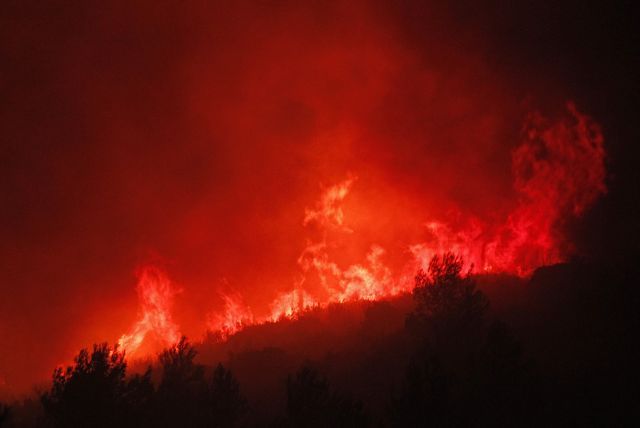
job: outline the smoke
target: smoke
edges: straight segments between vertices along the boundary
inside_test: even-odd
[[[8,384],[26,386],[48,375],[50,367],[90,342],[118,341],[135,356],[174,340],[182,333],[196,338],[207,328],[229,335],[246,325],[289,317],[314,306],[357,299],[378,299],[408,290],[416,270],[438,251],[457,251],[478,271],[527,273],[537,266],[565,259],[574,251],[564,232],[566,224],[584,213],[604,191],[603,138],[594,121],[573,108],[562,114],[552,110],[572,97],[547,74],[513,72],[514,48],[492,45],[491,26],[472,25],[453,8],[420,2],[387,3],[342,1],[265,4],[169,2],[161,8],[115,1],[55,7],[51,10],[21,1],[7,6],[1,28],[0,51],[7,60],[0,75],[0,89],[6,102],[0,107],[5,165],[0,186],[5,199],[1,217],[0,263],[7,296],[0,303],[0,375]],[[141,270],[135,294],[130,272],[148,259],[162,261]],[[228,278],[230,290],[221,296],[220,278]],[[526,70],[528,54],[517,52]],[[184,290],[176,296],[173,280]]]
[[[606,192],[603,138],[599,125],[587,116],[579,112],[573,103],[567,103],[567,111],[562,117],[552,120],[536,112],[529,114],[524,123],[521,143],[512,151],[512,167],[516,196],[515,205],[504,219],[490,223],[472,216],[463,219],[463,227],[452,228],[448,223],[431,222],[427,226],[433,236],[433,243],[412,245],[412,251],[424,268],[435,254],[450,251],[458,253],[479,272],[507,272],[523,275],[542,265],[558,263],[567,259],[575,250],[564,234],[564,229],[569,221],[580,216],[600,196]]]

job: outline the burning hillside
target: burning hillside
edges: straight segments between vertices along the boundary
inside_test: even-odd
[[[266,308],[253,308],[245,304],[241,293],[220,294],[224,304],[222,308],[209,314],[203,329],[218,333],[223,340],[247,326],[296,317],[307,310],[332,304],[362,300],[373,301],[389,298],[412,290],[415,271],[426,269],[430,260],[436,255],[448,252],[459,254],[466,261],[468,270],[477,273],[505,273],[525,275],[540,266],[562,262],[571,254],[573,246],[562,233],[566,222],[581,215],[605,190],[605,179],[603,137],[597,124],[569,103],[563,117],[551,120],[538,113],[529,113],[522,130],[522,142],[512,151],[512,170],[514,177],[515,200],[508,202],[509,209],[504,216],[488,220],[458,212],[453,223],[446,219],[424,218],[428,239],[422,242],[395,242],[400,251],[401,264],[395,266],[386,263],[386,249],[374,242],[358,262],[347,265],[339,263],[342,254],[353,252],[352,243],[360,239],[357,231],[351,225],[343,203],[357,185],[357,176],[353,175],[340,183],[325,188],[315,206],[305,209],[302,224],[313,232],[297,260],[300,272],[290,291],[278,294]],[[140,303],[140,318],[129,333],[122,336],[119,343],[130,354],[135,355],[148,334],[156,337],[165,346],[175,343],[179,337],[178,328],[172,320],[171,303],[175,293],[166,275],[151,266],[141,270],[138,288]]]
[[[0,124],[1,134],[0,288],[0,397],[27,391],[50,376],[51,368],[71,359],[82,346],[109,341],[135,359],[146,360],[185,336],[196,342],[206,335],[226,344],[241,331],[299,319],[301,314],[338,305],[379,303],[411,292],[416,274],[436,255],[451,252],[465,260],[464,270],[485,278],[505,274],[528,280],[538,268],[574,260],[633,265],[638,244],[637,128],[635,124],[637,25],[628,9],[607,4],[587,7],[576,1],[561,1],[550,8],[539,3],[335,0],[259,2],[128,2],[90,1],[43,6],[40,2],[9,1],[0,18]]]

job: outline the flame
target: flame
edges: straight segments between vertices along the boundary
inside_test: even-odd
[[[460,255],[479,272],[508,272],[524,276],[539,266],[561,262],[571,253],[572,248],[560,231],[563,222],[581,215],[598,197],[606,192],[603,138],[599,125],[587,116],[579,112],[573,103],[567,103],[567,110],[569,115],[561,120],[553,123],[538,113],[533,113],[527,118],[523,131],[523,142],[512,152],[512,166],[515,180],[514,188],[518,195],[517,204],[502,223],[494,225],[471,216],[463,227],[455,229],[441,222],[430,222],[427,227],[434,238],[428,242],[415,244],[410,248],[420,267],[425,268],[434,255],[446,251],[451,251]]]
[[[128,334],[123,334],[117,344],[130,355],[135,354],[150,333],[165,346],[171,346],[179,340],[180,334],[178,326],[173,322],[170,310],[172,303],[173,297],[177,292],[164,272],[153,266],[145,266],[138,271],[138,282],[136,288],[140,306],[140,316]]]
[[[538,113],[530,115],[524,128],[525,140],[512,154],[515,179],[515,188],[520,194],[520,204],[510,215],[498,238],[491,243],[488,260],[500,270],[515,270],[520,273],[527,272],[540,265],[561,262],[565,257],[567,251],[562,249],[565,239],[556,228],[559,223],[571,217],[579,217],[601,194],[606,193],[603,138],[599,125],[587,116],[579,113],[573,103],[568,103],[567,107],[570,117],[552,124]]]
[[[215,332],[214,337],[222,341],[226,340],[230,336],[250,325],[281,321],[283,319],[293,319],[302,313],[314,307],[318,306],[318,302],[308,293],[300,289],[295,289],[289,292],[279,294],[270,305],[270,311],[268,315],[259,318],[254,316],[250,307],[244,304],[241,296],[237,293],[231,294],[221,294],[224,304],[224,310],[220,312],[213,312],[208,315],[207,329],[211,332]]]
[[[352,176],[344,181],[325,190],[315,208],[306,210],[303,225],[307,226],[315,225],[323,231],[321,241],[317,242],[307,241],[307,244],[298,259],[298,263],[303,273],[302,285],[306,277],[312,272],[316,273],[322,286],[329,296],[328,302],[342,302],[361,299],[370,300],[393,294],[390,290],[392,288],[391,271],[381,263],[381,258],[386,251],[378,245],[372,245],[366,257],[366,263],[352,265],[343,270],[330,258],[327,229],[332,228],[345,233],[350,233],[354,231],[344,225],[344,215],[341,204],[351,189],[353,184],[357,177]]]
[[[382,263],[381,259],[385,252],[383,248],[377,245],[373,245],[366,257],[367,265],[356,264],[349,267],[342,273],[342,277],[340,283],[340,291],[332,300],[339,302],[343,302],[353,300],[374,300],[397,294],[401,290],[395,290],[392,278],[391,270]]]
[[[254,317],[250,308],[243,303],[242,297],[238,294],[220,294],[224,302],[224,312],[221,313],[217,312],[209,314],[207,326],[210,331],[219,332],[221,340],[225,340],[229,336],[234,334],[246,326],[254,323]]]
[[[284,318],[291,319],[309,309],[320,305],[313,297],[303,290],[295,289],[287,293],[282,293],[270,304],[271,312],[266,320],[275,322]]]
[[[320,230],[319,238],[308,239],[297,260],[301,275],[290,291],[279,294],[270,304],[268,313],[257,317],[239,293],[221,294],[225,309],[208,314],[207,328],[224,340],[249,325],[294,318],[312,308],[356,300],[378,300],[411,291],[415,272],[422,267],[425,271],[433,256],[446,252],[456,253],[464,259],[469,269],[478,272],[507,272],[525,276],[538,266],[562,261],[573,251],[561,232],[563,224],[568,219],[579,216],[605,192],[604,140],[599,126],[569,103],[566,117],[553,122],[536,112],[528,116],[523,127],[522,140],[512,153],[512,166],[516,201],[502,219],[489,221],[472,216],[456,215],[456,223],[431,219],[424,224],[427,237],[423,242],[408,243],[405,248],[408,256],[403,267],[395,271],[384,262],[386,251],[382,246],[373,243],[362,262],[342,266],[333,255],[337,240],[353,236],[354,230],[347,226],[343,203],[351,191],[357,178],[353,174],[345,180],[325,189],[314,207],[305,209],[302,226]],[[137,288],[141,306],[141,316],[130,332],[120,338],[119,344],[130,353],[135,352],[151,331],[167,346],[179,340],[178,326],[171,320],[170,307],[175,291],[164,273],[152,266],[141,270]],[[308,288],[315,280],[320,288],[313,292]]]
[[[323,307],[331,303],[358,300],[376,300],[410,291],[413,286],[413,277],[418,268],[426,269],[433,256],[446,252],[453,252],[463,257],[468,268],[480,272],[507,272],[524,276],[540,265],[560,262],[570,254],[571,249],[557,227],[566,219],[579,216],[602,194],[606,192],[603,139],[599,126],[587,116],[579,112],[573,103],[567,103],[567,116],[554,123],[538,113],[529,114],[524,124],[522,141],[512,154],[512,166],[514,177],[514,189],[518,197],[515,205],[502,221],[491,223],[469,215],[456,225],[432,219],[424,224],[429,238],[423,242],[409,244],[406,251],[410,256],[404,268],[394,275],[391,268],[383,263],[385,249],[375,244],[371,246],[364,262],[353,264],[343,268],[331,256],[332,243],[328,238],[328,231],[350,234],[355,232],[346,225],[342,204],[356,181],[355,175],[326,189],[314,207],[305,209],[303,225],[321,229],[321,240],[309,240],[297,260],[303,277],[296,284],[293,291],[279,295],[271,304],[271,314],[262,318],[249,318],[250,309],[227,304],[225,312],[219,319],[228,320],[215,327],[224,331],[236,331],[250,319],[257,323],[276,321],[282,317],[293,318],[312,307]],[[313,296],[302,288],[311,275],[316,276],[325,294],[324,298]]]

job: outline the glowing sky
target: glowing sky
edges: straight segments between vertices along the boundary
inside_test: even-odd
[[[498,13],[408,1],[393,7],[382,2],[258,2],[137,4],[126,2],[84,2],[76,6],[12,3],[0,31],[0,49],[5,63],[0,74],[2,139],[0,277],[0,379],[7,388],[23,389],[48,376],[54,365],[68,360],[81,347],[99,341],[114,341],[135,327],[140,311],[136,285],[141,266],[158,266],[172,279],[173,320],[183,333],[196,338],[231,304],[225,297],[238,295],[256,316],[269,316],[273,301],[296,286],[307,271],[313,270],[303,289],[316,299],[323,299],[321,279],[302,256],[311,244],[330,243],[331,261],[343,270],[367,262],[373,248],[384,248],[384,263],[396,277],[419,248],[410,246],[433,240],[435,222],[451,227],[450,243],[461,239],[457,232],[489,234],[483,242],[502,239],[505,230],[543,224],[544,232],[525,236],[557,251],[548,261],[557,261],[574,250],[563,229],[605,193],[603,140],[596,113],[580,103],[580,92],[564,84],[563,60],[542,62],[529,41],[501,37],[510,28]],[[311,214],[327,190],[352,178],[353,182],[340,204],[342,220],[327,233],[323,218]],[[522,253],[518,262],[528,270],[546,259]],[[503,12],[529,26],[526,9]]]

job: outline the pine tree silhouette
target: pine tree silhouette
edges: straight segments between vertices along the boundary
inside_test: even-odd
[[[53,377],[53,384],[51,390],[42,395],[42,403],[48,420],[56,427],[80,427],[84,426],[103,427],[112,426],[118,423],[122,412],[123,400],[122,395],[126,385],[125,380],[126,366],[123,353],[105,343],[94,346],[91,353],[86,349],[82,349],[74,360],[74,364],[64,369],[60,367],[54,370]]]

